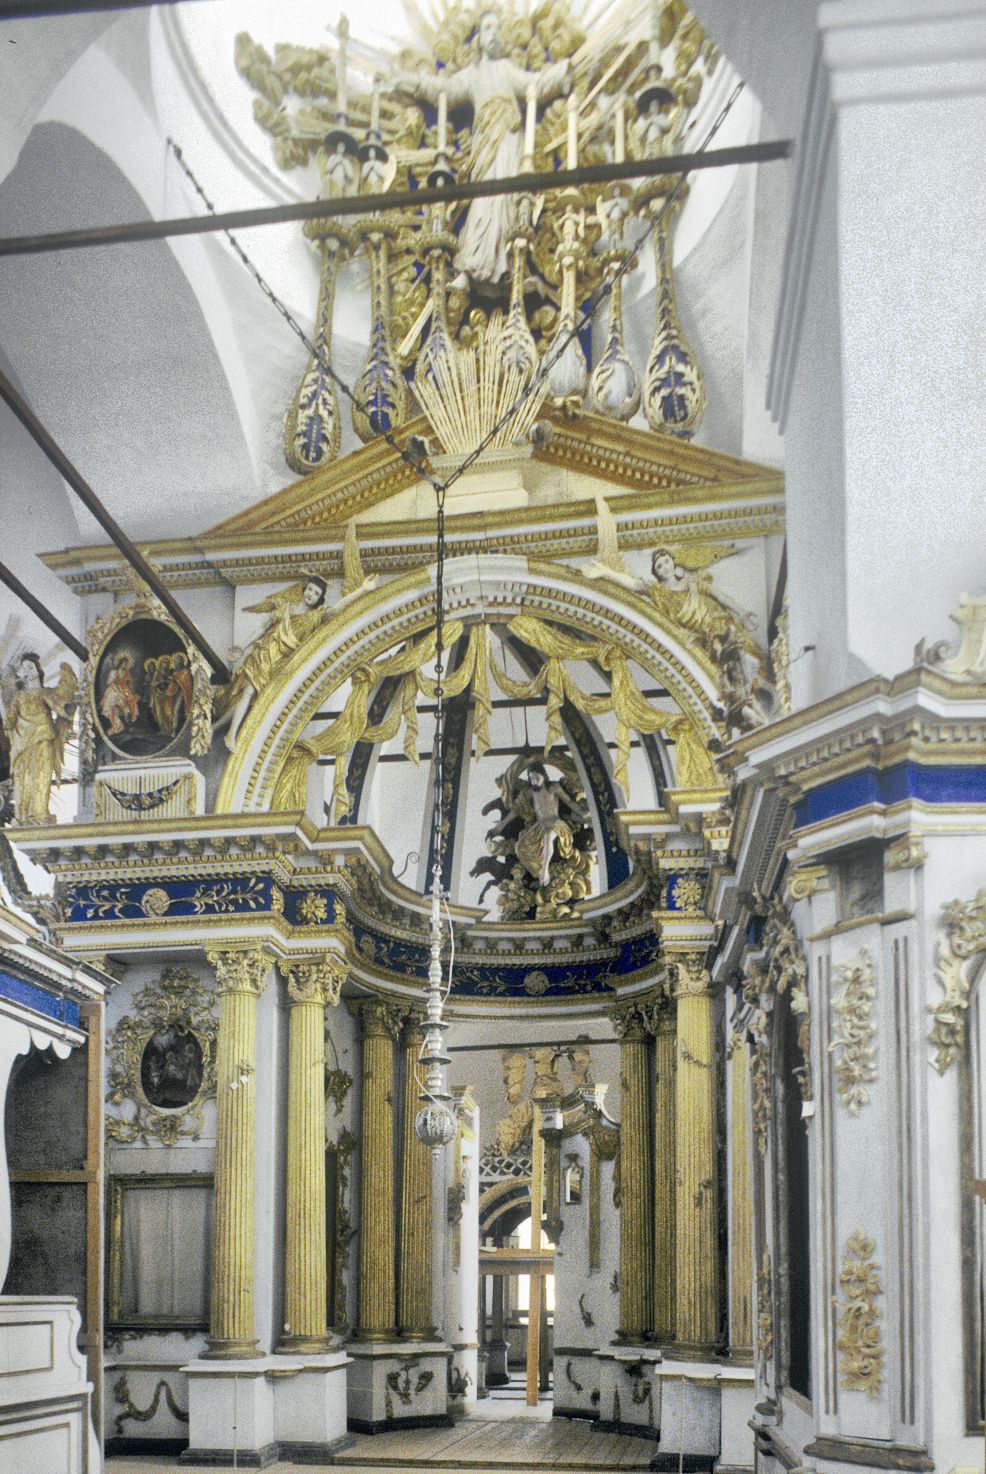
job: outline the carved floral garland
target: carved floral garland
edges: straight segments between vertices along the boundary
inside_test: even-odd
[[[871,1099],[866,1085],[876,1080],[876,1048],[872,1041],[877,1031],[872,1016],[875,988],[872,964],[868,950],[863,948],[854,962],[842,964],[836,971],[842,983],[841,991],[832,999],[832,1009],[838,1020],[836,1032],[829,1046],[831,1052],[839,1051],[836,1067],[838,1097],[851,1115],[858,1115],[861,1107]]]
[[[944,1074],[961,1053],[965,1042],[965,1013],[968,1008],[975,960],[986,948],[986,886],[970,902],[952,901],[943,908],[946,935],[939,943],[937,977],[945,997],[929,1008],[933,1021],[929,1037],[935,1053],[934,1063],[939,1073]]]
[[[884,1353],[876,1298],[882,1293],[878,1265],[874,1260],[875,1241],[860,1228],[847,1241],[839,1278],[844,1299],[835,1303],[839,1312],[837,1349],[840,1354],[840,1384],[844,1389],[863,1391],[872,1399],[878,1398],[882,1386]]]

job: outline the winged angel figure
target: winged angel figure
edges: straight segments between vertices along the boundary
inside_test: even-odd
[[[63,767],[66,743],[72,728],[78,693],[78,681],[70,665],[62,661],[58,681],[54,687],[45,686],[42,662],[35,652],[26,652],[5,669],[1,682],[6,730],[10,745],[10,764],[16,819],[22,825],[47,823],[50,817],[49,805],[52,782],[60,777]]]
[[[343,583],[341,596],[330,609],[326,604],[327,580],[314,573],[246,608],[244,612],[270,615],[266,625],[248,648],[227,685],[217,694],[215,712],[217,724],[232,712],[224,744],[232,751],[244,719],[254,699],[268,684],[286,659],[297,650],[328,617],[376,586],[376,575],[365,575],[357,540],[355,522],[347,524],[343,550]]]
[[[583,575],[645,594],[662,616],[689,633],[718,666],[725,717],[729,727],[746,729],[760,724],[766,719],[769,690],[762,653],[751,633],[752,616],[741,613],[713,590],[712,564],[737,552],[734,544],[715,543],[661,546],[652,553],[650,579],[640,579],[629,570],[618,544],[617,522],[603,496],[596,494],[598,551],[596,557],[582,569]]]

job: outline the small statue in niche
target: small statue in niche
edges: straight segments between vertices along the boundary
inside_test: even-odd
[[[50,791],[53,782],[61,777],[66,741],[71,731],[78,692],[77,678],[67,662],[61,662],[57,686],[45,687],[41,660],[35,652],[24,652],[6,671],[2,679],[2,693],[7,737],[10,745],[10,765],[16,822],[23,825],[48,823],[50,816]]]
[[[234,672],[228,685],[217,694],[214,716],[216,723],[232,713],[224,744],[232,751],[244,719],[254,699],[271,681],[285,662],[331,614],[337,612],[361,593],[375,587],[376,575],[365,575],[356,538],[355,523],[347,524],[343,553],[343,593],[331,609],[326,605],[327,581],[321,575],[313,574],[247,608],[246,613],[264,613],[270,616],[264,628],[250,645]]]
[[[595,845],[587,806],[574,764],[567,756],[553,751],[545,761],[521,754],[497,780],[501,796],[483,809],[484,814],[498,808],[502,816],[487,834],[487,846],[493,859],[478,860],[471,874],[489,873],[499,892],[499,913],[503,920],[558,919],[576,914],[573,903],[588,895]],[[544,761],[562,772],[560,781],[550,780]]]

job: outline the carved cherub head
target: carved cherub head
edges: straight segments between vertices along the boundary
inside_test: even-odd
[[[302,602],[310,609],[316,608],[324,603],[327,589],[327,582],[318,575],[310,575],[306,580],[302,593]]]
[[[43,669],[38,655],[33,652],[25,652],[18,660],[16,666],[16,678],[23,689],[39,689],[43,684]]]

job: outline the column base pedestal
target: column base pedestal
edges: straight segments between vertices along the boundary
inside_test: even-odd
[[[595,1348],[560,1347],[553,1350],[553,1416],[598,1420],[600,1400],[600,1366]]]
[[[495,1387],[507,1385],[510,1381],[507,1363],[508,1343],[505,1338],[501,1340],[492,1340],[487,1343],[488,1359],[487,1357],[486,1383],[487,1387]]]
[[[658,1373],[662,1354],[651,1346],[621,1344],[602,1349],[596,1353],[599,1370],[599,1416],[594,1425],[595,1431],[620,1433],[656,1441],[660,1438],[662,1418],[662,1388]]]
[[[254,1360],[260,1356],[259,1343],[254,1339],[217,1339],[210,1338],[206,1348],[201,1354],[201,1359],[212,1360]]]
[[[680,1460],[683,1470],[696,1474],[710,1474],[714,1463],[718,1461],[722,1444],[722,1364],[672,1360],[664,1358],[658,1372],[661,1384],[662,1420],[659,1450],[650,1463],[653,1470],[676,1471]]]
[[[358,1341],[346,1347],[351,1359],[347,1375],[347,1421],[350,1431],[375,1433],[397,1428],[453,1425],[448,1403],[447,1370],[451,1350],[444,1342]]]
[[[284,1458],[300,1463],[325,1463],[352,1442],[346,1427],[346,1369],[350,1360],[344,1352],[335,1351],[303,1356],[262,1357],[226,1363],[203,1358],[182,1368],[188,1378],[189,1416],[189,1447],[180,1455],[183,1463],[223,1466],[237,1462],[241,1467],[266,1468]]]

